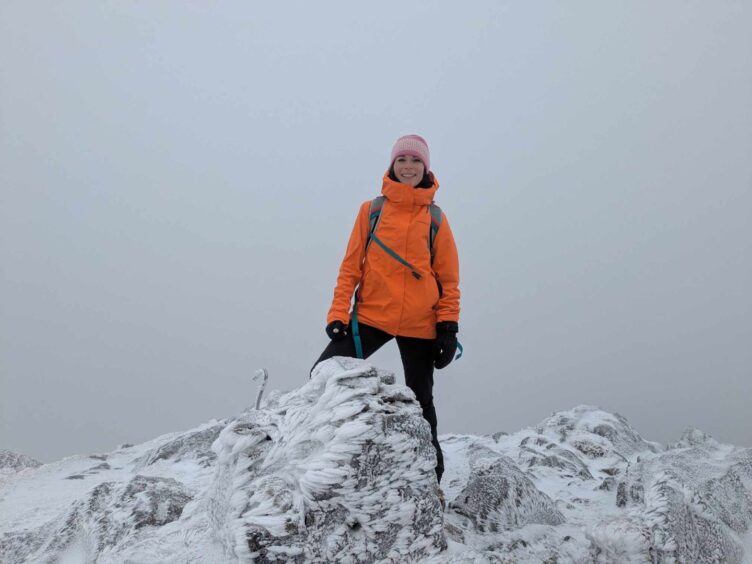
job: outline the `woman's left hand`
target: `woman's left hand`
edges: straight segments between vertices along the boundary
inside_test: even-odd
[[[442,369],[449,365],[454,358],[457,348],[458,340],[457,342],[458,323],[450,321],[438,322],[436,326],[437,335],[434,346],[434,365],[436,369]]]

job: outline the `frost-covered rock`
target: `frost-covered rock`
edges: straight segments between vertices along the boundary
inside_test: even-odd
[[[689,426],[684,432],[680,440],[668,446],[671,449],[678,449],[694,447],[705,445],[711,447],[718,447],[719,443],[708,434],[698,429]]]
[[[668,451],[651,457],[643,457],[632,465],[619,487],[616,503],[630,511],[624,518],[632,529],[643,528],[644,548],[658,562],[716,562],[735,563],[742,562],[750,547],[745,545],[743,538],[748,538],[752,528],[752,449],[737,449],[719,443],[703,433],[692,430]]]
[[[41,463],[26,455],[16,453],[12,451],[4,449],[0,449],[0,474],[7,474],[19,471],[28,468],[35,468],[41,466]]]
[[[537,468],[550,468],[570,477],[578,477],[585,480],[591,480],[593,477],[586,463],[570,450],[558,446],[542,436],[536,437],[526,436],[519,444],[520,449],[517,457],[520,467],[533,471]]]
[[[56,522],[47,523],[31,536],[29,531],[16,536],[6,534],[2,540],[3,553],[8,562],[31,562],[55,564],[72,545],[78,544],[83,547],[86,561],[96,562],[100,555],[110,552],[143,527],[160,527],[179,518],[185,506],[191,498],[190,493],[180,484],[173,479],[137,475],[126,484],[107,482],[98,484],[82,499],[78,501]]]
[[[636,453],[655,452],[661,448],[658,444],[645,441],[629,424],[626,418],[618,414],[612,414],[592,406],[582,405],[568,411],[558,412],[541,422],[535,429],[538,434],[549,438],[557,442],[573,446],[580,453],[591,460],[613,454],[623,459]]]
[[[155,447],[137,460],[137,466],[139,470],[162,461],[178,462],[187,457],[195,459],[201,464],[207,466],[212,464],[216,456],[211,446],[225,425],[225,421],[205,426],[199,429],[180,434],[174,438]]]
[[[279,408],[251,411],[225,428],[214,445],[218,456],[216,477],[209,491],[213,529],[225,547],[228,561],[291,562],[360,562],[421,560],[446,548],[434,469],[436,462],[428,425],[410,390],[394,384],[394,375],[378,371],[363,362],[334,358],[319,365],[308,384],[276,400]]]
[[[530,523],[557,525],[564,522],[564,518],[550,498],[536,488],[530,478],[523,473],[510,458],[495,453],[489,449],[477,449],[471,454],[470,474],[464,487],[450,504],[450,508],[469,519],[479,532],[497,532],[519,528]]]
[[[623,417],[589,406],[582,406],[556,413],[536,426],[510,434],[497,433],[483,438],[455,435],[442,437],[447,465],[444,486],[451,501],[445,528],[451,541],[475,550],[452,554],[449,561],[614,563],[693,562],[741,562],[751,551],[752,450],[723,445],[699,430],[691,430],[669,448],[642,439]],[[482,487],[475,509],[475,520],[468,516],[474,512],[458,507],[469,476],[473,475],[476,452],[490,458],[489,450],[512,462],[527,476],[537,492],[549,499],[561,516],[560,524],[538,524],[522,520],[515,525],[511,520],[495,534],[475,525],[479,515],[485,513],[500,489],[501,478],[492,481],[493,486]],[[507,476],[515,475],[514,467],[503,472]]]

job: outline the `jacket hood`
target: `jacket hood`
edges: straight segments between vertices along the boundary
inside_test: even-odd
[[[384,174],[382,185],[382,193],[390,202],[410,206],[422,206],[432,204],[435,194],[439,187],[438,181],[431,171],[429,174],[434,184],[429,188],[416,188],[410,185],[398,182],[390,179],[388,171]]]

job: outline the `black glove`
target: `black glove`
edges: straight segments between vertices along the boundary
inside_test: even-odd
[[[437,335],[434,346],[434,366],[438,369],[442,369],[449,365],[454,358],[457,348],[458,343],[457,339],[458,323],[451,321],[444,321],[436,324]]]
[[[348,333],[347,327],[342,321],[336,320],[327,325],[325,330],[330,339],[334,341],[341,341],[346,337]]]

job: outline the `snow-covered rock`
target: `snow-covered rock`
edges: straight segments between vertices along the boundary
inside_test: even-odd
[[[623,518],[633,529],[642,528],[644,537],[643,550],[648,551],[657,562],[742,562],[745,553],[744,536],[748,538],[752,524],[752,449],[737,449],[719,443],[706,435],[698,442],[696,430],[691,433],[693,438],[687,441],[687,435],[669,450],[651,457],[642,457],[627,469],[617,491],[617,504],[627,511]]]
[[[277,399],[278,408],[249,412],[226,427],[216,441],[217,471],[207,495],[214,532],[224,545],[227,561],[302,562],[360,562],[421,560],[446,548],[434,469],[436,463],[429,428],[411,391],[394,383],[394,376],[350,359],[334,359],[317,366],[310,382],[297,390]]]
[[[451,542],[447,556],[449,562],[468,562],[675,563],[739,563],[752,561],[752,450],[723,445],[694,428],[668,448],[641,438],[624,417],[589,406],[579,406],[571,410],[556,413],[535,426],[512,434],[500,433],[482,437],[447,435],[441,437],[447,469],[442,485],[451,501],[445,517],[445,530]],[[515,503],[513,511],[502,511],[508,525],[497,532],[476,525],[480,516],[488,512],[487,505],[495,503],[502,481],[501,475],[477,497],[486,505],[476,505],[474,518],[461,508],[478,452],[488,460],[492,451],[502,460],[513,461],[535,488],[530,496]],[[540,503],[539,515],[551,516],[552,521],[511,519],[516,512],[533,512]],[[501,473],[508,479],[517,475],[513,467]],[[557,512],[551,510],[545,500],[551,500]]]
[[[564,518],[550,498],[535,487],[531,479],[515,465],[512,460],[489,449],[477,448],[470,452],[470,473],[464,487],[450,504],[450,508],[469,519],[475,529],[480,532],[496,532],[519,528],[530,523],[557,525],[564,522]]]
[[[173,478],[149,477],[137,475],[127,483],[105,482],[98,484],[82,499],[75,502],[68,511],[57,520],[46,524],[30,537],[27,531],[15,540],[12,534],[4,536],[2,543],[7,561],[55,564],[60,561],[60,555],[77,545],[86,547],[87,558],[95,561],[98,555],[105,557],[121,548],[121,544],[129,541],[139,529],[146,527],[160,527],[178,519],[191,497],[187,489]]]
[[[238,416],[98,455],[76,456],[43,466],[25,457],[0,450],[0,563],[34,562],[119,563],[280,562],[579,563],[752,563],[752,450],[722,444],[701,431],[691,428],[676,442],[666,447],[643,439],[623,417],[587,405],[556,413],[532,428],[483,436],[441,435],[446,467],[442,486],[448,505],[441,512],[429,429],[409,388],[395,384],[394,376],[359,360],[338,358],[321,363],[303,386],[290,392],[271,391],[259,410],[249,409]]]
[[[150,450],[136,461],[136,465],[140,469],[154,464],[162,460],[173,462],[178,462],[185,458],[191,458],[206,466],[211,466],[217,457],[211,446],[227,422],[218,422],[199,429],[180,434],[174,438]]]
[[[16,453],[12,451],[4,449],[0,449],[0,474],[10,474],[28,468],[35,468],[41,466],[41,463],[26,455]]]

